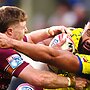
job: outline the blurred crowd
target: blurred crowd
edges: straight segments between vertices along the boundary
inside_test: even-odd
[[[87,2],[84,2],[88,0],[55,0],[57,1],[56,4],[56,9],[52,12],[54,13],[51,13],[49,17],[46,19],[45,15],[42,14],[44,13],[39,13],[36,15],[35,16],[33,20],[34,22],[33,27],[34,29],[38,29],[52,26],[59,25],[63,25],[65,26],[79,28],[77,27],[84,28],[85,25],[89,19],[89,13],[88,15],[89,10],[87,8]]]
[[[56,25],[63,25],[71,27],[72,26],[78,28],[76,27],[80,27],[83,28],[85,24],[86,24],[88,20],[87,11],[85,6],[84,3],[81,2],[76,0],[77,1],[72,3],[68,2],[71,0],[66,0],[68,1],[63,1],[58,4],[56,10],[50,17],[48,20],[48,24],[49,26]]]
[[[89,19],[90,12],[89,7],[90,9],[90,0],[54,0],[55,2],[55,8],[52,13],[49,13],[51,14],[47,17],[43,12],[38,12],[37,10],[37,12],[34,16],[33,14],[32,20],[32,24],[33,30],[38,29],[44,28],[57,25],[62,25],[70,27],[74,27],[76,28],[78,27],[83,28],[85,24],[86,24]],[[0,0],[0,6],[7,5],[15,5],[19,4],[16,2],[20,2],[22,0]]]

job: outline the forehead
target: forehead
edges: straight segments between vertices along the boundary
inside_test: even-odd
[[[26,21],[22,21],[24,22],[20,22],[21,27],[22,26],[25,26],[26,25]]]
[[[16,28],[21,27],[26,27],[26,21],[22,21],[24,22],[20,22],[12,25],[11,26],[15,28],[18,27]]]

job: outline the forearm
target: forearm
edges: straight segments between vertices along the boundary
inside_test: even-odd
[[[11,47],[21,52],[22,52],[34,60],[43,62],[47,62],[48,59],[49,61],[51,57],[52,56],[50,55],[54,53],[51,51],[49,51],[49,47],[44,45],[38,44],[32,44],[28,43],[21,41],[23,42],[19,41],[15,40],[16,39],[11,39],[11,42],[10,47]],[[51,52],[52,52],[53,53],[51,53]]]
[[[53,58],[52,62],[54,62],[53,66],[54,65],[58,65],[55,67],[57,67],[61,70],[64,70],[70,72],[75,73],[79,72],[80,68],[80,63],[77,57],[78,56],[76,56],[70,52],[68,51],[60,50],[59,55],[58,55],[54,58]]]
[[[16,40],[12,41],[13,48],[14,48],[20,51],[21,52],[22,52],[27,55],[34,60],[39,61],[53,65],[59,68],[60,69],[62,69],[70,72],[74,72],[75,73],[79,71],[79,66],[80,68],[79,63],[79,61],[77,57],[78,56],[73,55],[71,52],[67,51],[61,51],[63,50],[58,51],[54,49],[44,45],[40,45],[25,43],[26,42],[14,41]]]
[[[44,29],[32,31],[31,33],[26,34],[26,35],[29,41],[30,38],[33,42],[33,43],[37,43],[46,39],[50,37],[52,37],[52,36],[49,32],[49,28]]]
[[[44,88],[63,88],[68,87],[68,81],[67,77],[59,76],[57,76],[57,75],[53,73],[49,73],[45,72],[43,73],[42,71],[43,75],[42,73],[43,76],[44,74],[42,84],[44,84]]]
[[[59,76],[53,73],[46,71],[42,71],[34,69],[29,68],[29,66],[27,67],[20,73],[19,77],[23,79],[27,82],[35,86],[37,86],[45,88],[57,88],[64,87],[62,88],[67,87],[68,87],[68,85],[69,81],[68,81],[67,77]],[[28,68],[28,72],[27,70]]]

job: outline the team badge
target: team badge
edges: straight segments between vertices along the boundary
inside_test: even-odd
[[[11,67],[14,69],[21,65],[23,63],[23,59],[17,54],[13,54],[15,55],[11,55],[11,56],[7,58],[7,60]]]

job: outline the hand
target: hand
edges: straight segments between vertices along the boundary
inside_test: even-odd
[[[69,47],[71,44],[74,44],[72,42],[69,41],[68,43],[67,40],[69,40],[69,38],[71,38],[71,37],[69,37],[69,35],[67,36],[67,34],[64,34],[64,33],[63,34],[60,34],[56,36],[52,40],[49,45],[51,47],[58,50],[66,50],[71,52],[73,52],[73,47]],[[69,37],[69,38],[68,38]]]
[[[53,26],[49,28],[48,27],[48,31],[50,35],[54,36],[61,33],[66,33],[70,35],[72,34],[69,28],[67,28],[64,26]]]
[[[76,77],[76,85],[75,90],[82,90],[87,87],[88,87],[89,84],[90,86],[90,81],[84,78]]]
[[[12,42],[11,39],[4,34],[0,33],[0,48],[10,48],[11,47],[11,43],[9,42]]]
[[[52,49],[53,48],[57,50],[62,50],[61,46],[66,42],[66,39],[61,39],[59,43],[52,45]]]

